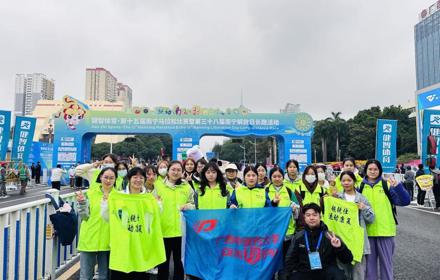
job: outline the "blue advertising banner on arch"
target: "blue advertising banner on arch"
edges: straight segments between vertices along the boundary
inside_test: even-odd
[[[397,163],[397,151],[396,147],[397,143],[397,120],[378,119],[376,127],[376,159],[382,163],[383,172],[389,173],[393,173],[396,167]]]
[[[0,160],[5,160],[7,152],[10,135],[11,114],[11,112],[9,111],[0,111]]]
[[[275,136],[278,146],[278,162],[282,167],[290,159],[298,160],[301,170],[311,162],[311,140],[314,122],[310,115],[304,112],[271,114],[259,113],[252,113],[244,107],[223,110],[194,106],[190,109],[177,107],[133,108],[129,111],[93,111],[84,103],[69,96],[65,96],[63,108],[55,117],[55,127],[53,164],[60,164],[66,167],[79,162],[88,162],[91,158],[91,147],[94,137],[99,134],[120,134],[124,135],[143,134],[169,134],[172,138],[172,151],[165,151],[168,153],[172,152],[173,158],[178,160],[182,159],[187,150],[195,145],[199,145],[200,138],[207,135],[232,137],[251,136],[263,137],[270,136]]]

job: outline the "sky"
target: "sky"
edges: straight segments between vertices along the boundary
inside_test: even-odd
[[[36,0],[30,1],[2,1],[0,8],[0,109],[12,110],[14,105],[15,75],[19,73],[43,73],[55,80],[55,99],[68,94],[83,100],[85,95],[85,68],[105,67],[120,81],[133,88],[133,105],[150,107],[179,105],[185,107],[197,104],[203,107],[226,108],[239,107],[242,92],[245,106],[255,112],[277,112],[288,103],[301,104],[301,110],[310,114],[316,120],[326,118],[333,112],[342,112],[342,117],[347,119],[354,116],[359,110],[374,106],[403,105],[414,99],[415,84],[414,38],[414,26],[422,9],[427,8],[435,0],[355,0],[269,0],[224,0],[220,1],[198,0],[162,0],[158,1],[136,0],[125,1],[107,0],[98,1]]]

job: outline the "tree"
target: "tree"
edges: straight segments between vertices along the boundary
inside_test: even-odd
[[[340,161],[341,156],[340,147],[340,132],[342,127],[345,122],[346,121],[341,118],[340,119],[341,112],[331,112],[332,116],[332,117],[327,118],[326,120],[331,122],[335,133],[336,133],[336,144],[335,148],[336,154],[336,161]]]

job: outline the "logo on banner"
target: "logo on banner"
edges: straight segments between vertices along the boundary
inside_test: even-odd
[[[390,124],[384,124],[383,127],[383,132],[387,133],[391,133],[392,131],[392,125]]]
[[[433,95],[429,95],[425,98],[430,102],[431,102],[435,100],[437,96],[435,95],[437,94],[431,94]]]
[[[31,122],[29,121],[21,121],[20,125],[20,129],[27,130],[29,130],[31,126]]]
[[[436,115],[432,114],[431,116],[430,114],[430,124],[433,125],[440,125],[440,115]]]
[[[216,219],[212,219],[210,220],[204,220],[199,222],[194,225],[194,229],[198,234],[203,231],[204,232],[208,232],[214,230],[216,226],[218,221]]]

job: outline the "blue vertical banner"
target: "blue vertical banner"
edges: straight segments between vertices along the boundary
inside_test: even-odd
[[[0,160],[5,160],[6,158],[7,151],[10,134],[11,113],[10,111],[1,111],[0,109]]]
[[[32,147],[32,143],[34,135],[36,123],[36,118],[16,116],[13,141],[11,157],[12,160],[22,160],[23,162],[27,162]]]
[[[397,152],[396,148],[397,144],[397,120],[378,119],[376,127],[376,159],[382,162],[383,172],[390,173],[394,172],[397,162]]]

